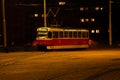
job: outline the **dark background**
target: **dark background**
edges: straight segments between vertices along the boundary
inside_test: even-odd
[[[88,30],[96,29],[100,29],[101,32],[98,34],[94,34],[90,33],[90,39],[97,41],[104,44],[109,45],[109,35],[108,31],[109,27],[109,21],[108,0],[45,0],[47,1],[47,13],[51,8],[52,12],[50,12],[47,18],[47,25],[50,26],[53,24],[57,24],[61,25],[57,27],[64,27],[81,28],[90,29]],[[43,16],[42,18],[43,10],[43,0],[5,0],[6,17],[7,35],[7,40],[8,46],[11,46],[11,43],[14,42],[14,45],[19,46],[24,46],[32,44],[35,39],[36,35],[36,28],[44,25],[43,22]],[[120,26],[119,22],[120,16],[120,1],[118,0],[114,0],[112,4],[112,22],[113,40],[113,45],[118,45],[116,44],[120,43],[120,35],[119,37],[120,31],[119,32]],[[2,15],[2,6],[0,9],[0,45],[3,45],[3,34]],[[80,20],[82,18],[93,18],[93,17],[97,20],[93,23],[90,22],[86,23],[81,23]],[[99,11],[97,12],[93,9],[97,6],[99,6],[104,8],[103,11]],[[66,1],[66,5],[62,6],[58,5],[58,2],[60,1]],[[80,11],[80,7],[84,7],[89,8],[89,10],[82,12]],[[55,14],[57,11],[58,9],[58,14],[57,12],[56,17],[53,16],[53,12]],[[40,15],[37,17],[34,16],[35,12],[36,13]],[[36,5],[31,5],[33,4],[38,4]],[[1,1],[0,3],[1,5]]]

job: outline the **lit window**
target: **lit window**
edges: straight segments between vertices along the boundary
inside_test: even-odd
[[[100,29],[99,31],[97,28],[96,33],[100,33]]]
[[[95,30],[91,30],[91,33],[95,33]]]
[[[81,22],[85,22],[84,19],[81,19]]]
[[[41,17],[44,17],[44,14],[42,14]]]
[[[98,11],[99,9],[99,7],[95,7],[95,10]]]
[[[80,7],[80,11],[88,10],[88,7]]]
[[[85,10],[88,10],[88,7],[86,7]]]
[[[93,18],[91,18],[91,22],[94,22],[96,20]]]
[[[102,6],[100,9],[101,10],[103,10]]]
[[[88,20],[90,19],[85,19],[86,22],[90,21]]]
[[[83,11],[85,9],[82,7],[80,7],[80,11]]]
[[[34,17],[38,17],[38,14],[34,14]]]
[[[67,3],[65,2],[59,2],[59,5],[65,5]]]

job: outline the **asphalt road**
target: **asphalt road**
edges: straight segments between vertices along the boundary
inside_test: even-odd
[[[40,52],[34,52],[36,51],[30,52],[14,52],[4,53],[0,52],[0,80],[120,80],[120,51],[118,48],[117,50],[111,49],[113,50],[77,50],[71,51],[73,50],[67,51],[58,51]]]

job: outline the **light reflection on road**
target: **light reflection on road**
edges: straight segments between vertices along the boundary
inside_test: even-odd
[[[86,50],[88,51],[83,50],[81,51],[58,51],[40,52],[13,52],[5,54],[3,53],[0,54],[0,80],[114,80],[120,80],[120,77],[117,75],[120,75],[120,50]]]

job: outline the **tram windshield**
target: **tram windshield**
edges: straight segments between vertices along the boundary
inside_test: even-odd
[[[42,38],[47,38],[47,36],[48,32],[46,31],[40,31],[37,33],[37,37]]]

